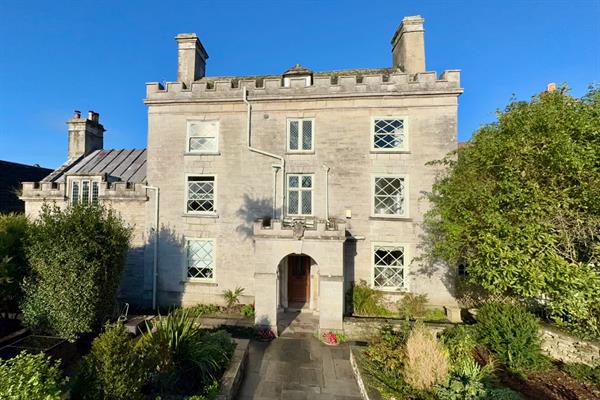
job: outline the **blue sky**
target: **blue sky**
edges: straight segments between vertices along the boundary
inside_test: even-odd
[[[464,93],[459,100],[459,140],[466,140],[482,123],[494,121],[495,109],[504,107],[513,94],[519,99],[527,99],[551,82],[568,82],[576,96],[583,94],[590,82],[600,82],[600,0],[542,1],[269,1],[56,1],[0,1],[0,159],[55,168],[66,159],[67,136],[65,123],[74,109],[98,111],[105,129],[105,148],[143,148],[146,142],[145,82],[176,80],[176,33],[197,32],[209,54],[207,75],[251,75],[281,73],[297,62],[316,71],[352,68],[386,67],[391,65],[390,40],[403,16],[420,14],[425,18],[427,70],[461,69]]]

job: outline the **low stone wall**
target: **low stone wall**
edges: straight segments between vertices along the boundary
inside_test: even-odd
[[[548,326],[542,326],[540,331],[542,342],[542,351],[548,356],[554,359],[567,363],[581,363],[593,366],[600,365],[600,343],[588,342],[571,336]]]
[[[343,323],[343,329],[347,340],[356,341],[368,341],[384,326],[390,325],[389,326],[400,328],[405,320],[389,318],[363,317],[345,317]],[[449,327],[454,326],[454,324],[447,322],[425,322],[425,325],[431,329],[436,334]]]
[[[249,339],[234,339],[236,346],[229,368],[225,372],[221,380],[221,386],[219,394],[216,396],[216,400],[230,400],[235,399],[243,381],[248,361],[248,355]]]

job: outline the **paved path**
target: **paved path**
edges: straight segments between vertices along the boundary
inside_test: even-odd
[[[286,330],[282,336],[269,343],[252,341],[249,348],[249,362],[244,381],[238,397],[239,400],[271,400],[275,399],[290,400],[361,400],[360,394],[349,360],[349,347],[343,344],[335,347],[325,345],[313,337],[311,333]]]

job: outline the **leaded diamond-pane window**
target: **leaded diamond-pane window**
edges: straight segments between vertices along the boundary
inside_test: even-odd
[[[215,212],[215,176],[190,176],[187,180],[187,212],[197,213],[210,212]]]
[[[405,273],[404,269],[405,263],[405,250],[403,246],[374,245],[374,286],[378,288],[403,288],[405,284]]]
[[[288,122],[288,151],[313,151],[313,119],[290,119]]]
[[[373,149],[394,150],[398,150],[405,149],[406,145],[405,128],[405,121],[402,119],[375,119],[373,126]]]
[[[192,121],[188,122],[188,135],[187,151],[194,153],[214,153],[218,152],[218,143],[219,121]]]
[[[287,211],[288,215],[312,215],[312,201],[313,177],[312,175],[298,174],[290,174],[288,177],[288,194]]]
[[[214,240],[194,240],[187,240],[187,254],[186,258],[187,264],[187,274],[188,278],[203,279],[213,279],[214,275]]]
[[[401,177],[374,177],[374,215],[385,215],[400,216],[405,215],[405,179]]]

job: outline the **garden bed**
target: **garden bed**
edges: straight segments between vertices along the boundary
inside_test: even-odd
[[[63,365],[69,364],[77,354],[76,345],[65,340],[66,339],[51,336],[29,335],[10,344],[0,349],[0,358],[5,359],[13,358],[23,351],[35,354],[43,352],[51,356],[56,359],[60,359]]]
[[[230,400],[235,399],[243,381],[248,361],[249,339],[234,339],[236,347],[228,368],[224,373],[220,380],[220,388],[219,393],[214,400]]]

